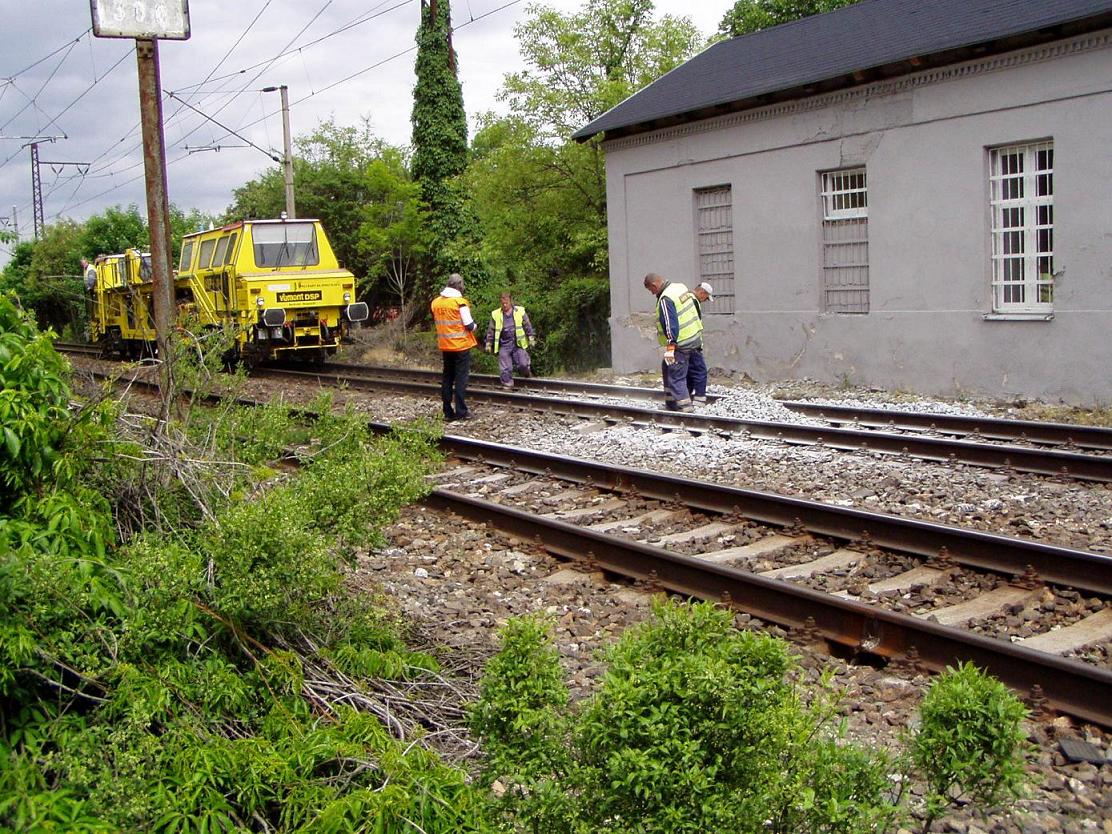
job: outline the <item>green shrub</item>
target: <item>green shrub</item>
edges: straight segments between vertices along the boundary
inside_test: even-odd
[[[65,362],[6,299],[0,299],[0,343],[15,362],[0,367],[6,385],[0,403],[13,421],[0,458],[0,591],[0,829],[50,832],[199,831],[448,832],[485,830],[484,806],[461,770],[446,765],[412,740],[398,741],[377,716],[347,708],[339,695],[375,698],[377,677],[417,680],[437,665],[432,657],[407,650],[394,616],[372,595],[346,593],[341,580],[357,549],[373,544],[402,504],[424,494],[431,434],[423,428],[376,440],[351,414],[325,417],[312,438],[277,405],[255,416],[226,405],[213,418],[178,424],[157,435],[158,447],[145,447],[133,421],[124,443],[107,433],[108,409],[72,414]],[[254,482],[281,434],[299,431],[314,453],[300,474]],[[109,495],[118,502],[139,495],[131,521],[173,519],[115,543]],[[185,475],[218,472],[208,493]]]
[[[1027,744],[1022,726],[1029,713],[1019,699],[1000,682],[968,662],[951,668],[934,680],[922,704],[920,725],[912,744],[913,761],[928,784],[926,830],[951,802],[964,797],[984,807],[1022,796],[1028,779],[1025,764]]]
[[[675,604],[657,600],[652,621],[627,631],[606,657],[610,664],[597,693],[577,712],[565,711],[558,662],[552,647],[541,641],[535,621],[508,626],[502,649],[487,669],[472,724],[485,746],[487,782],[498,775],[508,780],[517,801],[499,806],[512,830],[596,832],[881,832],[894,816],[886,756],[842,743],[828,720],[832,712],[823,705],[805,709],[789,679],[795,667],[783,641],[734,630],[729,613],[709,604]]]

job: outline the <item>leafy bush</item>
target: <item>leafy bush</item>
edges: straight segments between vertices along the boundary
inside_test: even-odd
[[[703,832],[707,831],[858,832],[882,830],[893,816],[885,755],[843,744],[828,725],[829,709],[803,707],[789,678],[795,667],[784,642],[734,630],[728,613],[709,604],[674,604],[657,600],[652,622],[628,631],[607,655],[609,666],[598,692],[577,712],[564,711],[558,659],[548,643],[539,639],[536,622],[519,623],[507,628],[502,650],[488,667],[472,723],[487,749],[485,778],[508,781],[518,801],[500,804],[500,811],[513,830],[597,832]]]
[[[933,681],[921,707],[921,723],[912,745],[914,763],[927,781],[928,786],[926,831],[932,821],[954,800],[964,796],[983,806],[989,806],[1021,796],[1028,780],[1025,768],[1026,741],[1022,725],[1029,713],[1021,701],[1000,682],[968,662],[949,669]]]
[[[98,467],[99,483],[125,489],[138,470],[168,467],[172,473],[199,450],[190,439],[220,437],[219,427],[184,426],[157,450],[105,436],[103,421],[73,419],[64,362],[10,302],[0,298],[0,345],[17,361],[3,363],[5,408],[17,416],[0,468],[6,499],[0,513],[0,828],[51,832],[198,831],[484,831],[484,807],[461,770],[447,766],[419,743],[420,725],[399,702],[376,712],[378,676],[409,679],[415,687],[436,661],[406,648],[395,619],[372,595],[345,593],[341,579],[357,548],[373,543],[403,503],[421,495],[431,448],[427,431],[374,440],[352,415],[328,416],[305,445],[316,452],[301,474],[250,483],[252,468],[232,459],[236,488],[185,525],[141,533],[115,546],[110,506],[86,485],[89,458],[117,448],[136,454],[137,461]],[[268,449],[236,437],[223,447],[261,461]],[[259,422],[280,432],[289,418],[275,411]]]

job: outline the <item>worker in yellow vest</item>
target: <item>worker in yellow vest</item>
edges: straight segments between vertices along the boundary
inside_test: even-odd
[[[445,287],[431,305],[432,314],[436,329],[438,345],[442,355],[443,365],[441,387],[444,418],[446,422],[469,419],[470,414],[465,401],[470,369],[470,350],[478,345],[474,332],[476,325],[471,314],[469,303],[463,295],[464,283],[462,276],[454,272],[449,278]]]
[[[693,410],[691,395],[687,383],[687,376],[692,354],[702,347],[702,322],[691,294],[685,284],[668,281],[658,274],[649,272],[644,279],[644,286],[657,298],[657,325],[659,342],[664,349],[661,368],[667,409],[688,412]]]
[[[485,338],[486,351],[498,355],[501,385],[508,390],[513,389],[513,372],[515,365],[524,377],[532,377],[530,356],[527,349],[535,343],[535,332],[527,314],[522,306],[514,305],[511,294],[503,293],[500,298],[500,307],[492,311]]]

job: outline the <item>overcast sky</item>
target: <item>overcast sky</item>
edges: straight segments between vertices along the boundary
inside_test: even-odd
[[[263,148],[281,154],[282,136],[278,93],[261,93],[265,86],[288,84],[294,135],[304,134],[331,117],[342,125],[354,125],[367,116],[375,134],[397,145],[409,142],[414,52],[398,55],[413,46],[420,0],[190,0],[191,40],[160,42],[162,85]],[[40,160],[92,163],[83,176],[78,168],[41,165],[46,223],[65,216],[80,220],[113,205],[137,204],[145,214],[142,154],[139,146],[137,72],[132,40],[92,38],[89,0],[0,0],[0,217],[0,228],[10,229],[13,205],[25,239],[32,230],[30,153],[20,136],[67,136],[40,144]],[[220,213],[231,201],[231,190],[274,164],[264,155],[235,138],[173,99],[164,101],[170,201],[181,207]],[[512,28],[527,16],[528,0],[453,0],[453,20],[465,105],[472,123],[477,112],[506,109],[494,98],[504,75],[522,66]],[[688,15],[705,36],[713,32],[732,0],[656,0],[657,14]],[[583,0],[550,0],[546,4],[566,12],[580,8]],[[214,144],[225,146],[219,151],[189,151]],[[0,243],[0,264],[8,259]],[[349,24],[348,31],[326,37]]]

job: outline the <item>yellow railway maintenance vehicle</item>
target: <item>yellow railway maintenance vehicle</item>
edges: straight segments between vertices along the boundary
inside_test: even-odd
[[[234,342],[229,357],[250,365],[276,358],[299,358],[322,362],[348,337],[352,325],[369,317],[366,303],[354,301],[356,281],[352,273],[340,267],[319,220],[243,220],[218,228],[185,236],[174,284],[179,317],[188,312],[202,331],[216,329],[232,334]],[[122,341],[128,355],[136,355],[135,343],[154,343],[149,262],[135,253],[137,280],[122,290],[100,275],[102,258],[97,259],[97,285],[90,318],[104,319],[105,325],[90,326],[91,342],[104,340],[110,346]],[[116,296],[135,297],[131,306],[146,313],[146,317],[122,315],[119,311],[125,300]]]
[[[87,273],[86,290],[89,341],[101,345],[105,353],[115,353],[123,357],[137,358],[154,354],[155,333],[151,300],[151,263],[149,254],[130,249],[121,254],[97,256],[94,266],[95,278],[92,272]]]
[[[368,319],[367,304],[355,301],[355,279],[352,273],[340,267],[319,221],[306,219],[246,220],[184,237],[176,282],[176,298],[179,305],[191,305],[203,326],[214,326],[235,332],[234,354],[248,364],[275,358],[300,358],[323,361],[347,338],[352,324]]]

